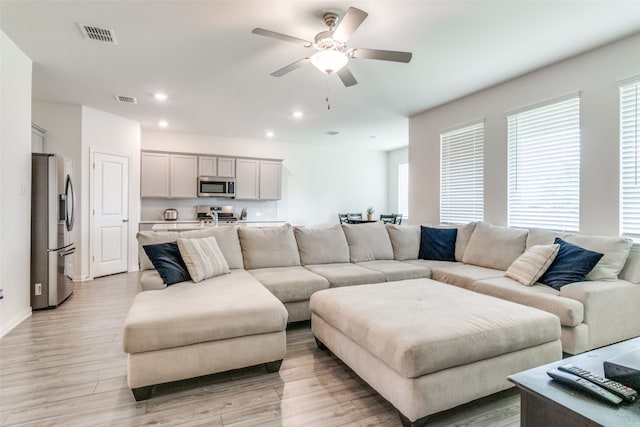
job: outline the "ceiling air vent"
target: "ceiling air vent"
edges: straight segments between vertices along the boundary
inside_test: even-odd
[[[114,31],[110,29],[101,28],[96,26],[82,24],[78,23],[78,25],[85,39],[103,42],[111,44],[117,44],[117,42]]]
[[[122,103],[137,104],[137,99],[134,97],[118,95],[115,95],[115,97],[117,101]]]
[[[339,131],[330,130],[330,131],[325,132],[325,134],[332,136],[338,135],[339,133]]]

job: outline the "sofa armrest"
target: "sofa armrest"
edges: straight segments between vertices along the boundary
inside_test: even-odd
[[[572,283],[561,288],[560,295],[564,297],[575,299],[583,303],[584,309],[584,318],[583,322],[589,326],[589,348],[594,348],[613,343],[640,335],[640,286],[624,280],[615,281],[588,281]]]
[[[140,282],[140,291],[156,290],[160,290],[165,288],[166,286],[163,279],[159,274],[157,270],[154,269],[150,270],[144,270],[141,275]]]

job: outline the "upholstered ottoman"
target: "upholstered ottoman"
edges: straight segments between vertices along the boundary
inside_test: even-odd
[[[267,372],[277,371],[286,353],[286,339],[287,311],[281,302],[245,270],[232,270],[230,274],[215,277],[196,283],[190,281],[175,284],[164,289],[141,292],[136,296],[125,321],[123,348],[128,355],[127,370],[127,380],[136,400],[144,400],[150,397],[153,385],[266,363]]]
[[[405,426],[425,425],[429,415],[511,387],[506,378],[510,374],[562,358],[559,317],[543,311],[476,293],[428,279],[410,280],[323,290],[314,294],[310,300],[312,331],[322,349],[325,345],[386,399],[396,407]]]

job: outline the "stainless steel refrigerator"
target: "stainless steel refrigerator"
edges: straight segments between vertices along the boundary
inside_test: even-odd
[[[75,197],[71,177],[72,165],[70,160],[56,154],[32,153],[31,243],[31,309],[55,308],[69,297],[73,291],[73,255],[75,251],[73,232],[75,213]]]

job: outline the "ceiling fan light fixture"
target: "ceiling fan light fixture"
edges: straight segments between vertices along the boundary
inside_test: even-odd
[[[312,64],[319,70],[324,73],[329,75],[338,71],[348,63],[348,57],[344,53],[330,49],[317,51],[310,59]]]

